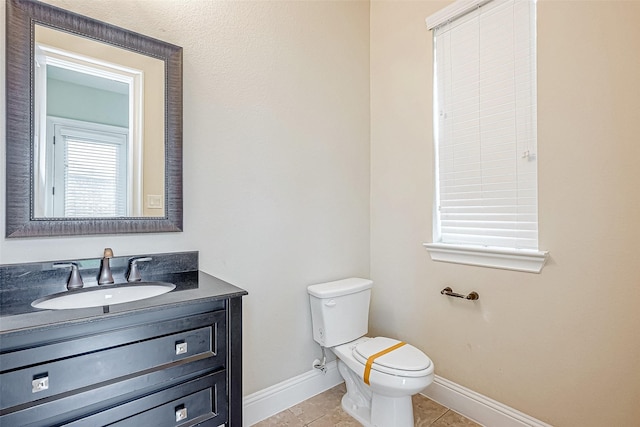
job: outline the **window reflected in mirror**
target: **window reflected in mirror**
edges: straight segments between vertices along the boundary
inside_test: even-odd
[[[164,61],[145,55],[40,25],[35,25],[34,86],[33,213],[35,218],[78,218],[163,217],[165,213],[165,156]]]

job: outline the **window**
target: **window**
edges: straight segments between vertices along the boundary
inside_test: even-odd
[[[65,50],[39,42],[35,44],[34,83],[37,87],[34,100],[34,148],[33,217],[98,217],[143,216],[143,125],[144,75],[143,71],[75,52]],[[117,196],[109,197],[116,204],[109,208],[106,199],[75,203],[79,200],[79,193],[73,194],[72,183],[79,179],[77,165],[91,165],[89,153],[95,149],[97,162],[107,161],[100,150],[107,147],[113,151],[117,145],[117,167],[125,166],[124,172],[118,169]],[[67,135],[57,135],[57,150],[54,154],[53,136],[52,120],[59,124],[62,120],[66,120],[64,129],[77,129],[98,130],[101,136],[94,140],[95,134],[78,139]],[[75,164],[61,163],[71,151],[82,149],[83,160]],[[36,39],[55,41],[49,29],[37,26]],[[108,133],[116,135],[117,143],[111,138],[108,143],[94,144]],[[89,169],[85,168],[82,186],[76,189],[87,188],[90,179],[88,175]],[[95,191],[92,196],[105,195],[114,190],[106,187],[103,191]],[[92,181],[92,185],[96,185],[105,178],[98,173]],[[61,182],[65,166],[68,181]],[[101,124],[113,125],[112,130],[107,127],[100,128]],[[101,170],[96,164],[94,170]]]
[[[537,272],[541,270],[547,254],[538,250],[537,189],[535,0],[474,0],[456,2],[428,19],[427,24],[433,30],[434,50],[434,136],[436,151],[436,200],[434,216],[434,243],[425,244],[434,260]]]
[[[128,129],[88,122],[53,117],[49,117],[49,127],[52,131],[52,171],[48,184],[51,188],[51,202],[47,204],[55,217],[118,217],[129,216],[130,182],[127,175],[128,155],[128,146],[127,141]]]

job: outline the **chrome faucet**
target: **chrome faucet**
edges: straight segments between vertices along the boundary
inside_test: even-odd
[[[109,284],[113,284],[114,282],[110,267],[110,260],[113,256],[113,252],[111,248],[105,248],[98,278],[98,285]]]
[[[68,290],[78,289],[82,288],[84,284],[82,278],[78,269],[78,264],[74,262],[70,262],[66,263],[54,263],[53,266],[55,268],[66,268],[71,267],[71,272],[67,282],[67,286],[66,286]]]
[[[128,282],[134,282],[141,281],[142,279],[137,263],[140,262],[145,262],[153,260],[151,257],[134,257],[129,259],[129,267],[127,272],[125,276]]]

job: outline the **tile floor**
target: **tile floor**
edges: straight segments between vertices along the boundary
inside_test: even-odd
[[[344,412],[341,407],[341,399],[346,390],[343,383],[254,425],[256,427],[331,427],[335,426],[344,427],[361,427],[359,423]],[[413,397],[415,427],[480,427],[480,425],[419,394]]]

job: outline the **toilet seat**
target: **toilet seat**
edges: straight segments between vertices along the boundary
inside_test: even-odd
[[[380,372],[398,376],[411,377],[419,377],[427,375],[432,363],[430,359],[421,351],[408,343],[398,348],[375,359],[370,369]],[[380,337],[370,339],[364,340],[353,347],[352,354],[356,361],[366,366],[368,358],[375,354],[401,342],[392,338]]]

